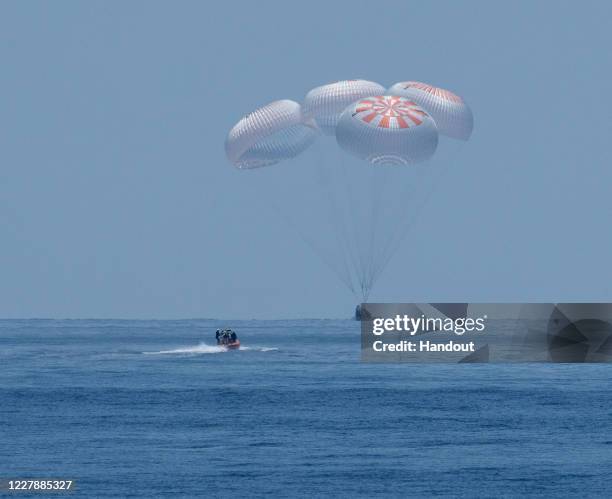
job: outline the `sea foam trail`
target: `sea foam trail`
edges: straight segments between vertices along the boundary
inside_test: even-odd
[[[241,345],[240,350],[247,351],[254,351],[263,352],[276,351],[280,349],[276,347],[259,347],[255,346],[249,347],[242,347]]]
[[[228,350],[226,347],[214,345],[208,345],[204,343],[201,343],[198,345],[190,347],[186,347],[169,350],[165,350],[154,352],[143,352],[143,354],[150,355],[175,354],[211,354],[227,352]]]
[[[168,350],[164,350],[155,352],[142,352],[143,354],[148,355],[181,354],[195,355],[204,354],[209,354],[222,353],[230,351],[226,346],[208,345],[205,343],[200,343],[199,345]],[[245,351],[255,351],[262,352],[275,351],[279,348],[271,347],[256,347],[254,346],[250,347],[240,347],[240,350]]]

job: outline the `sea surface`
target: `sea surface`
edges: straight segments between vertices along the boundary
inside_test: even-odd
[[[245,321],[4,320],[0,322],[0,478],[68,478],[77,481],[73,497],[155,497],[159,496],[252,497],[376,497],[468,496],[473,497],[610,497],[612,493],[612,367],[602,364],[575,365],[523,364],[477,365],[361,364],[359,324],[348,320]],[[214,345],[214,331],[226,325],[236,329],[244,349],[229,352]]]

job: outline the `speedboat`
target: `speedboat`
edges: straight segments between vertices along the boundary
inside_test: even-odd
[[[231,349],[239,349],[240,347],[240,342],[237,338],[234,342],[228,343],[224,345],[226,348]]]
[[[228,328],[216,331],[216,337],[217,345],[222,346],[228,349],[240,349],[240,341],[237,337],[236,333],[232,330]]]

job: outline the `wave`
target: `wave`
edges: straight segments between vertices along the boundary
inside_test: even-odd
[[[190,355],[213,354],[229,352],[231,350],[224,346],[214,345],[208,345],[205,343],[201,343],[195,346],[178,348],[174,349],[151,352],[142,352],[143,354],[148,355]],[[278,348],[272,347],[240,346],[239,351],[252,351],[265,352],[278,350]]]

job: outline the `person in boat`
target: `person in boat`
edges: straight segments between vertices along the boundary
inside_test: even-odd
[[[226,345],[237,342],[237,335],[233,330],[229,329],[224,329],[222,330],[217,330],[216,334],[217,344],[222,345]]]
[[[220,330],[218,334],[217,344],[224,345],[227,343],[227,334],[225,330]]]

